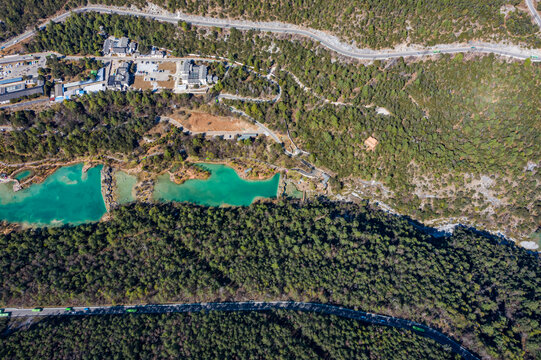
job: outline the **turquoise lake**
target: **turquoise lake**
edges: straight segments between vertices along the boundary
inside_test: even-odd
[[[10,222],[41,226],[48,225],[77,224],[97,221],[105,214],[106,210],[101,191],[101,178],[100,173],[102,166],[91,168],[86,173],[82,173],[83,163],[72,166],[60,168],[41,183],[36,184],[17,192],[13,192],[13,182],[0,184],[0,219]],[[211,171],[211,176],[206,180],[189,180],[180,186],[171,182],[167,174],[160,176],[155,185],[153,196],[155,200],[164,201],[189,202],[203,205],[216,206],[227,204],[237,206],[248,206],[257,198],[276,198],[280,177],[279,173],[269,180],[259,181],[249,181],[241,179],[232,168],[223,165],[205,164],[200,166]],[[115,174],[117,182],[119,204],[134,201],[133,190],[137,178],[120,171]]]
[[[90,169],[85,173],[82,172],[83,164],[60,168],[42,183],[34,184],[27,188],[17,192],[12,191],[13,183],[0,184],[0,220],[6,220],[10,222],[25,223],[36,225],[46,225],[75,224],[94,221],[98,221],[106,211],[101,191],[101,178],[100,173],[102,166],[98,166]]]
[[[33,173],[29,170],[25,170],[15,175],[14,178],[20,181],[21,181],[26,178]]]
[[[133,193],[133,189],[137,182],[137,178],[122,171],[118,171],[115,173],[115,177],[117,189],[117,202],[120,204],[125,204],[131,202],[135,200]]]
[[[159,177],[155,185],[153,196],[154,199],[162,201],[190,202],[202,205],[215,206],[219,206],[225,204],[237,206],[248,206],[257,198],[272,198],[276,197],[280,178],[280,174],[276,174],[272,179],[261,181],[249,181],[241,179],[233,169],[224,165],[212,164],[201,164],[201,166],[211,172],[211,176],[205,180],[187,180],[183,184],[178,185],[171,181],[168,174],[164,174]]]

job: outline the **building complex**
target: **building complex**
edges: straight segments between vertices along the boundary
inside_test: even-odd
[[[202,63],[196,64],[194,59],[170,59],[166,58],[167,51],[153,47],[151,53],[143,55],[138,52],[138,44],[125,37],[118,38],[109,37],[104,40],[103,53],[106,65],[86,80],[65,83],[60,79],[56,79],[50,95],[50,101],[59,102],[84,94],[107,90],[125,91],[131,88],[142,90],[156,91],[162,89],[167,89],[177,93],[186,92],[202,93],[207,91],[211,85],[217,82],[218,78],[210,73],[208,67]],[[43,80],[39,82],[27,80],[32,78],[37,79],[38,66],[45,67],[45,62],[40,60],[39,66],[38,61],[31,62],[36,76],[23,73],[24,77],[17,77],[10,79],[0,79],[0,103],[7,103],[14,99],[32,95],[45,95]]]

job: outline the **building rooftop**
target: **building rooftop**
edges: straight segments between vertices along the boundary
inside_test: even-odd
[[[55,84],[54,89],[54,93],[55,97],[62,96],[64,95],[64,88],[63,84]]]
[[[137,45],[135,42],[131,42],[127,37],[123,37],[119,39],[113,37],[109,37],[104,41],[103,50],[103,55],[116,54],[130,54],[136,51]]]
[[[16,99],[21,97],[28,96],[36,94],[42,94],[44,93],[44,89],[43,84],[42,86],[38,86],[18,91],[6,93],[2,95],[0,95],[0,102],[3,102],[8,101],[12,99]]]
[[[18,78],[14,78],[8,79],[0,80],[0,85],[8,84],[10,83],[22,81],[24,79],[21,77],[16,77]]]
[[[113,86],[118,87],[129,86],[131,82],[131,75],[129,72],[130,62],[126,62],[126,63],[121,64],[119,68],[117,69],[115,74],[110,76],[107,83],[108,86]]]
[[[207,66],[203,65],[195,65],[193,60],[187,60],[182,64],[181,75],[182,81],[188,84],[206,84],[208,79],[207,77],[208,71]]]
[[[120,38],[115,46],[120,47],[124,47],[124,48],[128,46],[129,40],[129,39],[125,37],[121,37],[123,38]]]

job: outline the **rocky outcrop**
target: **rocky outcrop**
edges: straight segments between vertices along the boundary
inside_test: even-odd
[[[116,182],[114,176],[113,168],[112,167],[104,165],[101,171],[101,189],[106,208],[108,212],[113,208],[118,205],[115,198],[115,193],[114,188],[115,190]]]

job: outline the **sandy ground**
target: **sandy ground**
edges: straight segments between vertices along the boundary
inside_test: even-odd
[[[132,85],[134,88],[144,90],[153,89],[152,83],[148,81],[145,81],[143,76],[135,76],[133,85]]]
[[[0,51],[0,56],[3,55],[8,55],[21,54],[26,52],[25,49],[24,44],[28,44],[33,38],[31,37],[29,38],[24,40],[15,45],[9,47]]]
[[[162,88],[171,89],[171,90],[174,89],[175,84],[175,80],[171,77],[169,80],[165,81],[157,81],[158,86]]]
[[[175,74],[176,72],[176,63],[174,62],[160,62],[158,66],[158,70],[161,70],[168,71],[172,74]]]
[[[183,125],[188,130],[194,132],[221,131],[259,131],[258,127],[246,121],[233,117],[217,116],[206,113],[198,112],[192,112],[184,116],[176,113],[169,116]]]

